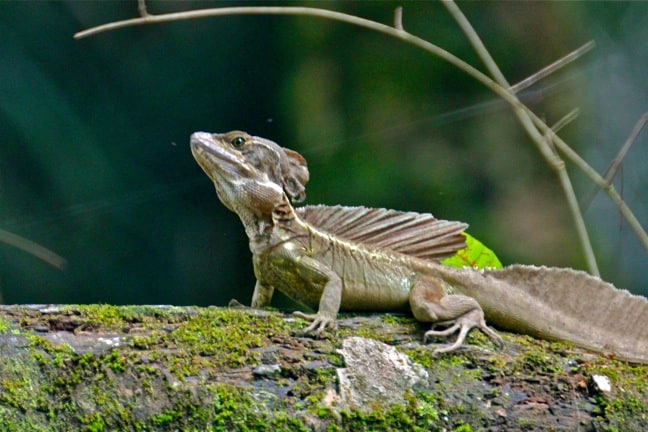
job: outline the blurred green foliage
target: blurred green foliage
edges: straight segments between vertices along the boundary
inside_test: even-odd
[[[513,118],[506,105],[456,69],[414,47],[370,31],[316,18],[269,16],[233,16],[130,28],[73,41],[74,32],[110,21],[135,17],[136,1],[77,2],[0,2],[0,179],[0,227],[40,243],[67,258],[70,267],[63,273],[19,250],[0,243],[0,287],[6,303],[90,302],[123,303],[224,304],[233,297],[248,303],[254,282],[247,242],[238,219],[218,202],[210,183],[192,159],[187,140],[192,131],[244,130],[297,150],[307,158],[311,174],[307,203],[362,205],[431,212],[441,218],[469,222],[471,233],[494,249],[505,265],[512,262],[584,267],[559,185]],[[509,80],[515,83],[593,38],[599,49],[519,95],[551,124],[578,105],[581,117],[560,134],[602,172],[648,105],[648,2],[469,2],[460,4]],[[604,278],[639,293],[647,287],[646,254],[602,193],[586,213]],[[426,1],[405,3],[404,27],[481,67],[464,36],[440,4]],[[645,226],[648,221],[646,133],[641,135],[623,169],[623,195]],[[289,4],[336,9],[390,24],[397,2],[337,2],[290,2]],[[151,1],[148,9],[153,13],[244,4],[224,1]],[[584,196],[592,187],[580,174],[574,172],[578,193]]]

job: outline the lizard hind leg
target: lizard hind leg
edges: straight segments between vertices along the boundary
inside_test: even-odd
[[[435,336],[448,336],[459,331],[458,337],[454,343],[436,349],[433,353],[443,353],[453,351],[459,348],[472,328],[478,328],[500,346],[503,340],[497,333],[486,325],[483,311],[476,300],[467,296],[456,294],[445,295],[445,282],[437,278],[424,278],[415,284],[410,293],[410,305],[413,315],[418,321],[431,323],[435,325],[452,325],[445,330],[430,330],[425,333],[423,343],[427,342],[428,338]]]

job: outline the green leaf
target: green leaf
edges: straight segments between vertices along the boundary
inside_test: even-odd
[[[493,251],[475,238],[464,232],[463,234],[466,238],[466,247],[460,250],[454,255],[441,261],[441,264],[460,268],[468,266],[479,269],[488,267],[491,268],[502,268],[502,265],[500,261]]]

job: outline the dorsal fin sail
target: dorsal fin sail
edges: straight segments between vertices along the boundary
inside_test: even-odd
[[[375,248],[382,248],[423,259],[437,261],[453,255],[466,246],[465,239],[462,233],[468,226],[464,223],[435,219],[431,214],[399,211],[377,208],[315,205],[295,208],[298,216],[316,228],[346,240],[356,242]]]

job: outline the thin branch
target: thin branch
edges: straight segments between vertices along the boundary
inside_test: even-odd
[[[67,265],[67,261],[63,258],[55,253],[32,241],[7,231],[0,229],[0,241],[29,253],[56,268],[63,271]]]
[[[618,193],[612,184],[606,183],[604,179],[574,151],[557,135],[550,130],[544,129],[546,126],[541,120],[534,115],[531,115],[534,124],[543,131],[551,135],[554,145],[566,156],[587,176],[591,179],[593,183],[605,191],[624,217],[646,251],[648,252],[648,235],[634,214]]]
[[[392,35],[400,34],[398,30],[392,27],[366,19],[339,12],[324,9],[305,7],[243,7],[231,7],[204,9],[157,15],[148,14],[147,16],[108,23],[76,33],[73,38],[79,39],[100,33],[127,27],[141,25],[219,16],[238,15],[281,15],[304,16],[312,16],[331,19],[356,25]],[[408,34],[401,31],[403,35]]]
[[[609,184],[613,179],[618,169],[625,158],[628,152],[633,145],[640,133],[648,122],[648,111],[639,120],[635,125],[631,134],[611,164],[606,170],[604,177],[605,181]]]
[[[566,170],[564,162],[558,158],[560,162],[556,169],[557,174],[562,187],[565,192],[566,199],[568,200],[568,205],[573,214],[577,214],[584,227],[584,223],[581,212],[580,212],[573,187]],[[558,131],[576,119],[579,113],[579,109],[575,108],[548,129],[545,134],[547,147],[548,146],[555,154],[556,150],[553,139]],[[588,248],[583,248],[587,258],[593,260],[595,266],[596,264],[593,252],[590,245],[589,251],[592,255],[587,257]],[[598,272],[598,268],[596,268],[596,275],[599,276]]]
[[[598,186],[603,188],[628,222],[648,253],[648,235],[634,215],[621,198],[612,185],[606,185],[604,179],[527,107],[523,104],[506,88],[501,86],[480,71],[440,47],[402,30],[362,18],[334,11],[304,7],[232,7],[199,10],[161,15],[150,15],[144,18],[137,18],[105,24],[74,34],[77,39],[107,31],[131,26],[217,16],[251,14],[313,16],[340,21],[372,30],[403,40],[445,60],[474,78],[514,107],[527,113],[530,118],[524,119],[519,118],[520,122],[530,136],[536,142],[545,140],[543,134],[550,136],[554,145]]]
[[[579,108],[574,108],[572,110],[551,126],[550,130],[555,133],[566,126],[578,117],[580,111]],[[551,148],[552,152],[557,155],[557,150],[554,144],[550,133],[547,131],[544,135],[546,144]]]
[[[457,22],[462,30],[466,35],[489,72],[496,82],[505,88],[509,87],[508,82],[476,32],[470,23],[453,0],[443,0],[441,3],[443,4],[451,15]]]
[[[557,122],[551,126],[551,130],[555,133],[566,126],[577,118],[580,113],[580,108],[575,108],[564,116]]]
[[[394,14],[394,26],[397,30],[404,31],[403,22],[403,8],[404,7],[400,6],[395,9]]]
[[[535,143],[538,149],[558,176],[570,210],[590,273],[596,276],[600,275],[593,249],[582,214],[578,206],[578,202],[564,162],[548,143],[553,141],[553,137],[557,134],[553,131],[547,134],[550,139],[539,139],[538,129],[532,123],[527,111],[516,106],[513,111]],[[511,87],[508,82],[476,32],[468,20],[453,0],[447,0],[442,3],[457,22],[497,83],[504,88]],[[514,92],[509,90],[511,97],[518,100]]]
[[[141,17],[147,17],[152,15],[148,13],[146,4],[146,0],[138,0],[138,10]]]
[[[556,61],[547,66],[534,74],[509,88],[509,90],[516,94],[525,89],[533,85],[559,69],[574,61],[595,47],[595,41],[590,41]]]
[[[648,122],[648,112],[645,112],[635,125],[630,135],[622,147],[619,152],[606,169],[603,177],[606,185],[610,185],[627,154],[630,149],[631,148],[641,132]],[[595,188],[582,203],[584,213],[588,209],[599,190],[599,188]]]

